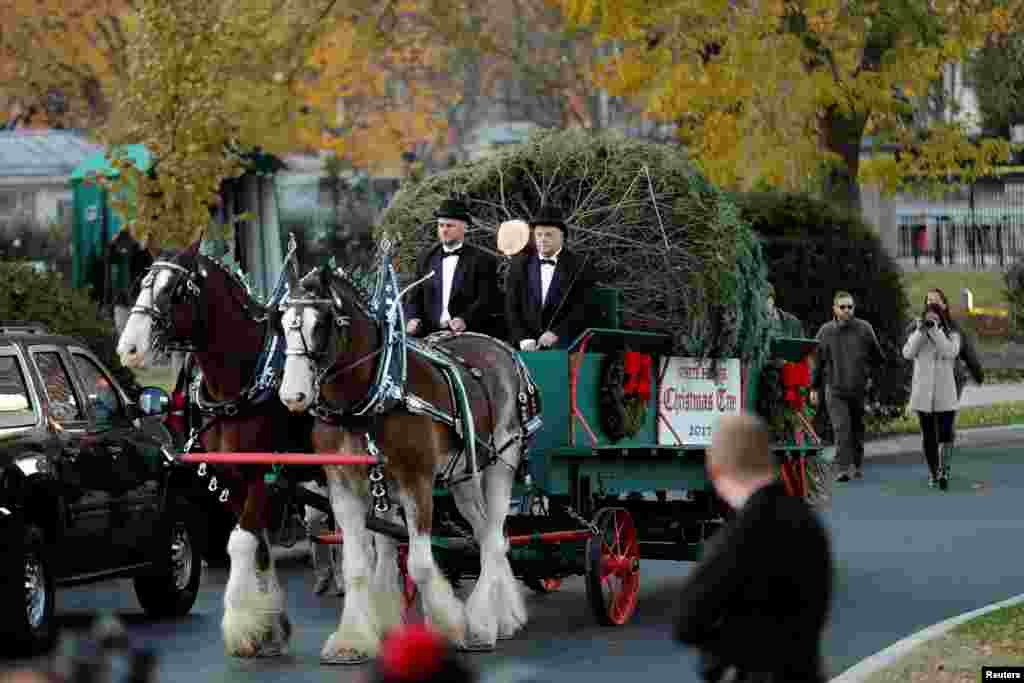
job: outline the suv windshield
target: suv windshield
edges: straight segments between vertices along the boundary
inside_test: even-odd
[[[30,396],[26,386],[25,378],[17,355],[12,352],[8,353],[0,351],[0,428],[22,427],[34,425],[36,421]]]

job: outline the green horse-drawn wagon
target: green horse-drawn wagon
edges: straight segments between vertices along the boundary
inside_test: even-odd
[[[585,576],[588,599],[598,621],[609,626],[627,623],[637,603],[642,559],[691,561],[699,559],[704,542],[719,528],[729,513],[714,493],[705,471],[704,458],[718,416],[754,410],[761,369],[734,359],[704,360],[671,356],[672,340],[668,335],[619,328],[618,291],[601,288],[592,294],[591,327],[569,349],[520,353],[541,396],[543,426],[532,437],[525,474],[515,492],[514,512],[507,521],[513,572],[536,592],[556,590],[564,577]],[[791,439],[775,446],[781,474],[792,494],[817,499],[827,494],[827,454],[812,432],[807,442]],[[442,565],[452,577],[473,577],[480,568],[468,533],[451,537],[450,530],[459,528],[454,505],[445,503],[445,491],[438,490],[436,550]],[[811,339],[775,338],[770,361],[804,362],[816,343]],[[640,388],[631,399],[644,405],[630,408],[629,425],[622,435],[622,410],[616,410],[615,384],[619,378]]]

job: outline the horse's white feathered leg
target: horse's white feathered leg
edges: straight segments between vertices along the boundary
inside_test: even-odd
[[[328,638],[321,651],[321,662],[325,664],[359,664],[367,661],[378,654],[381,639],[381,626],[374,609],[370,591],[371,569],[373,565],[373,551],[365,524],[367,506],[364,498],[351,490],[338,467],[325,467],[332,508],[343,535],[342,549],[345,596],[338,629]]]
[[[431,529],[429,525],[420,525],[417,521],[422,506],[412,493],[403,488],[399,495],[406,517],[409,537],[408,571],[417,586],[425,616],[448,640],[462,647],[466,640],[466,626],[463,605],[456,595],[450,583],[434,560],[431,543]],[[427,505],[432,505],[432,481],[424,487]]]
[[[388,631],[402,623],[403,609],[398,566],[398,544],[394,539],[382,534],[372,534],[376,552],[376,566],[373,577],[371,594],[374,608],[377,618],[381,636],[386,635]],[[396,524],[401,524],[401,519],[393,506],[390,511],[381,517]]]
[[[493,574],[492,603],[498,623],[498,638],[510,638],[526,625],[527,613],[520,585],[515,578],[508,557],[508,545],[504,533],[505,521],[509,510],[515,472],[498,462],[485,471],[485,489],[488,529],[481,543],[482,566],[490,563]]]
[[[498,635],[498,621],[493,598],[496,578],[495,563],[489,560],[494,554],[494,540],[489,538],[490,527],[487,516],[484,497],[479,478],[474,478],[460,483],[452,487],[451,492],[460,512],[473,528],[474,536],[480,548],[481,569],[473,590],[466,604],[467,649],[481,651],[494,649]]]
[[[227,655],[247,658],[284,655],[291,632],[291,625],[285,612],[285,595],[277,578],[275,565],[271,554],[269,568],[260,571],[257,566],[257,552],[260,542],[255,534],[237,527],[230,535],[227,548],[230,558],[230,572],[224,598],[225,611],[222,621],[222,629]],[[270,547],[264,531],[264,542]]]

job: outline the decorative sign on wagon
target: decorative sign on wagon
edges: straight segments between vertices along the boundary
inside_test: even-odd
[[[701,361],[695,358],[671,357],[662,360],[658,401],[659,416],[658,423],[658,444],[668,446],[709,446],[719,418],[724,415],[737,414],[742,410],[741,391],[741,365],[738,358],[719,360],[713,367],[712,360]]]

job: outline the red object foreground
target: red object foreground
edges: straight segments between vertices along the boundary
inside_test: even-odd
[[[427,624],[410,624],[397,628],[387,636],[382,643],[378,663],[381,673],[386,680],[425,681],[434,678],[438,680],[447,680],[445,676],[440,676],[450,652],[450,647],[441,634]]]
[[[212,452],[208,453],[192,453],[179,456],[179,460],[190,463],[245,464],[316,465],[372,465],[380,463],[377,458],[369,455],[343,454],[278,453],[253,453]]]

